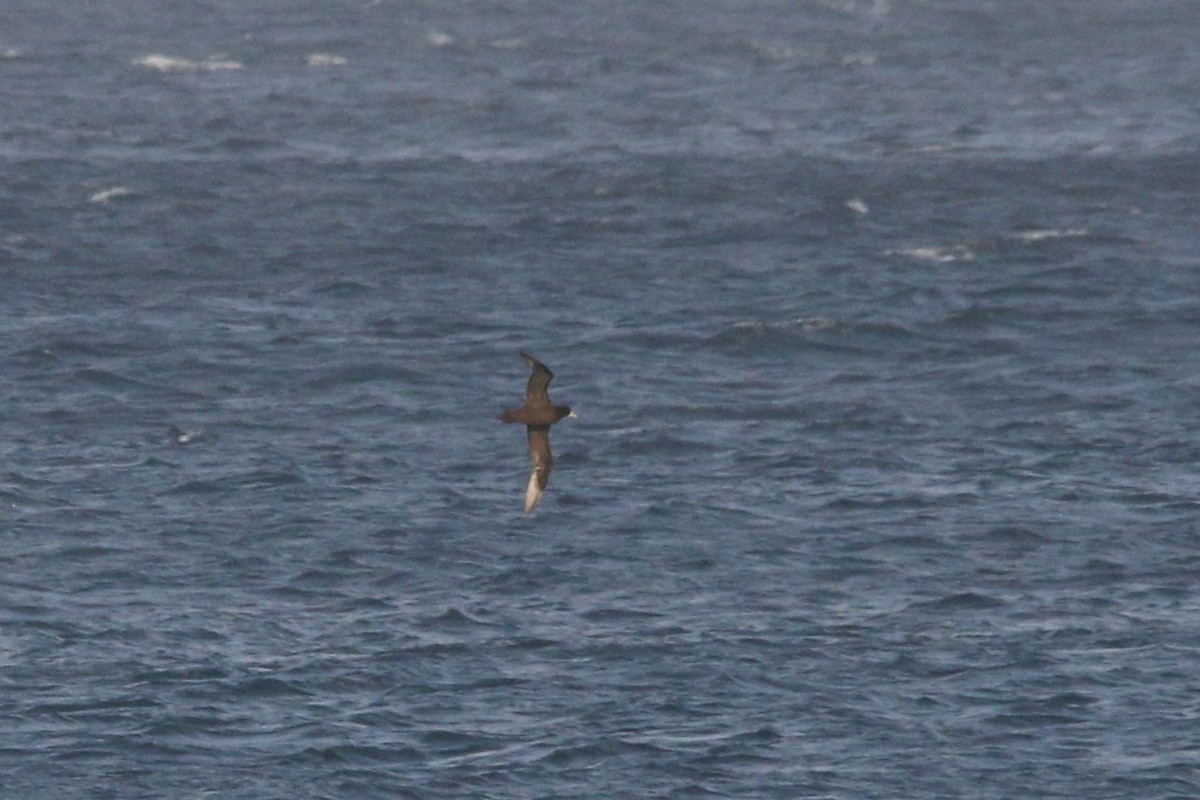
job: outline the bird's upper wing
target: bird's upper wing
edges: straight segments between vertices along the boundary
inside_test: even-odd
[[[548,386],[553,377],[553,373],[542,363],[526,353],[521,353],[522,357],[532,369],[526,392],[526,406],[551,405],[548,393]]]

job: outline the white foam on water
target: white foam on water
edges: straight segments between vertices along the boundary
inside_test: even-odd
[[[164,72],[203,71],[235,70],[242,69],[244,65],[240,62],[223,57],[213,57],[200,61],[157,54],[151,54],[134,61],[138,65]]]
[[[946,263],[975,260],[975,252],[962,245],[954,245],[952,246],[927,246],[885,251],[885,255],[901,255],[920,260],[938,263]]]
[[[89,202],[97,204],[107,203],[114,199],[133,195],[134,191],[126,187],[121,186],[117,186],[96,192],[89,197]]]
[[[343,66],[349,62],[345,57],[332,54],[322,53],[312,53],[307,56],[306,63],[310,66],[318,67],[339,66]]]

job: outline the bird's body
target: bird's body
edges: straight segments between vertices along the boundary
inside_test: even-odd
[[[551,426],[564,418],[576,416],[567,405],[552,405],[548,393],[548,386],[554,374],[543,364],[528,354],[520,353],[532,370],[526,390],[525,403],[522,407],[503,412],[500,416],[502,422],[526,424],[530,458],[533,467],[525,494],[525,514],[531,513],[540,500],[547,485],[553,461],[549,443],[549,431]]]

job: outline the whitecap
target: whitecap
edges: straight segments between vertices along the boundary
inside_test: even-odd
[[[1069,238],[1085,236],[1090,232],[1086,229],[1080,228],[1069,228],[1067,229],[1038,229],[1019,232],[1010,234],[1011,238],[1027,243],[1037,242],[1050,239]]]
[[[839,325],[839,321],[831,317],[817,316],[811,317],[803,317],[799,318],[794,322],[798,325],[805,331],[810,332],[822,332],[836,329]]]
[[[312,53],[307,56],[306,61],[309,66],[321,67],[332,66],[341,66],[347,64],[347,60],[345,57],[331,54],[321,53]]]
[[[947,247],[929,246],[911,248],[899,250],[886,250],[885,255],[902,255],[921,260],[939,263],[947,263],[963,261],[973,261],[976,253],[961,244]]]
[[[243,63],[222,57],[213,57],[202,61],[173,57],[160,54],[150,54],[134,62],[135,64],[164,72],[234,70],[243,68]]]
[[[111,187],[111,188],[99,191],[90,196],[89,202],[94,203],[106,203],[113,199],[130,196],[134,194],[133,190],[122,186]]]
[[[854,53],[844,55],[841,60],[842,66],[851,67],[872,67],[876,65],[877,61],[877,55],[870,53]]]

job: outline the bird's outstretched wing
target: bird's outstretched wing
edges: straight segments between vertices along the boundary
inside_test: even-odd
[[[547,485],[553,462],[549,440],[549,426],[535,426],[531,425],[527,427],[530,456],[532,470],[526,492],[524,509],[526,514],[531,513],[538,503]]]
[[[553,377],[553,373],[542,363],[528,354],[522,351],[521,356],[532,369],[526,392],[526,406],[533,406],[551,405],[548,393],[548,386]]]

